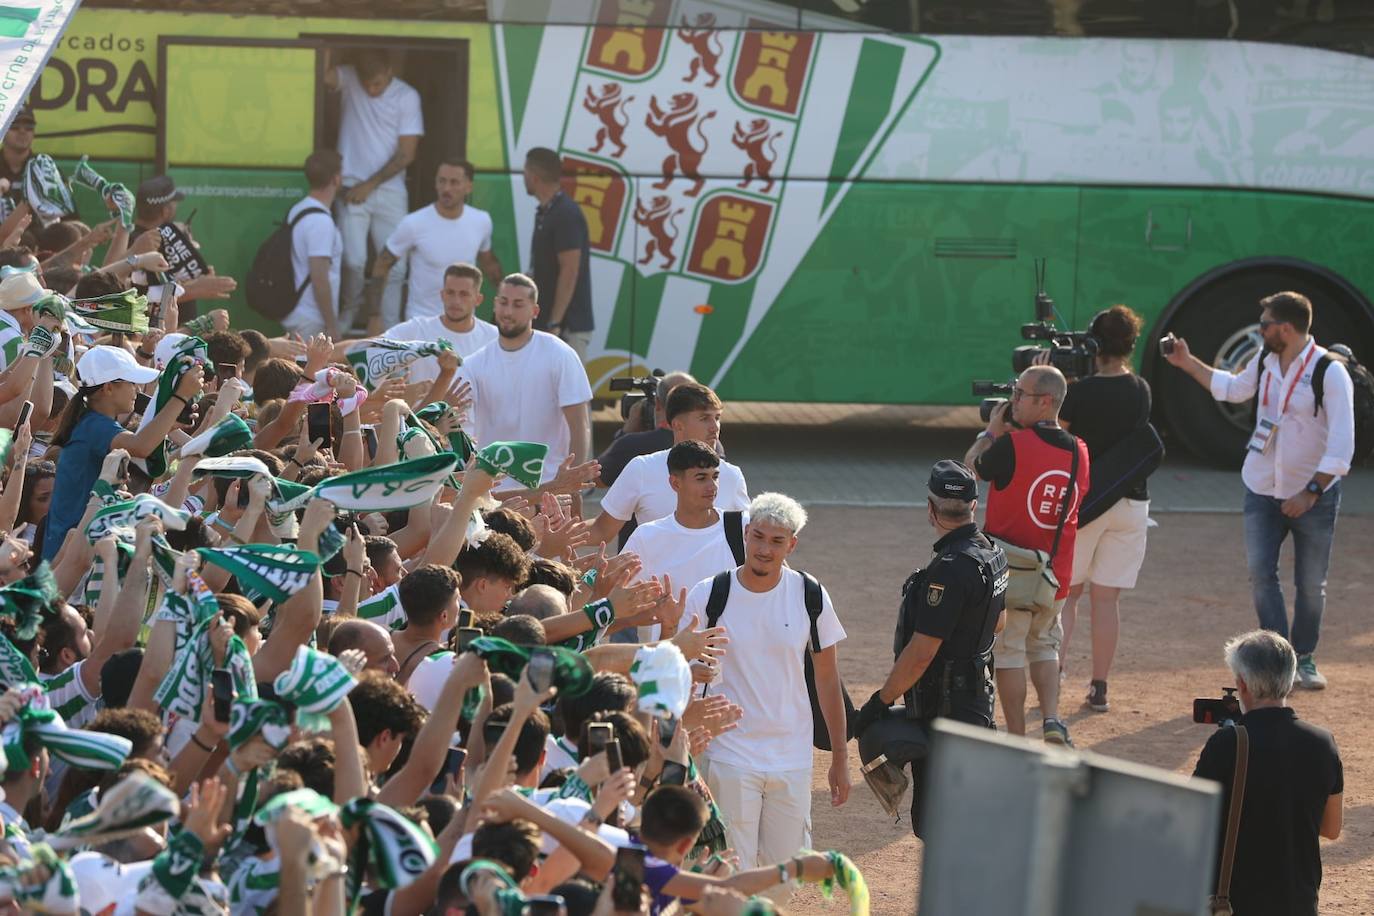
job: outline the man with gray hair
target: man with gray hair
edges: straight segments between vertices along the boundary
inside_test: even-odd
[[[1089,459],[1086,444],[1060,426],[1058,414],[1067,392],[1067,380],[1057,368],[1037,365],[1026,369],[1017,380],[1010,400],[992,411],[988,426],[969,449],[964,462],[983,480],[990,482],[984,532],[1005,548],[1015,571],[1018,555],[1023,563],[1038,567],[1037,554],[1049,556],[1048,566],[1019,573],[1024,576],[1043,576],[1056,587],[1054,598],[1033,602],[1015,587],[1008,587],[1005,628],[994,652],[997,689],[1009,733],[1025,735],[1026,667],[1043,711],[1043,736],[1046,742],[1071,746],[1067,725],[1058,717],[1060,614],[1071,583],[1078,510],[1089,483]]]
[[[1229,894],[1234,913],[1294,916],[1316,916],[1322,872],[1319,837],[1336,840],[1342,831],[1343,766],[1331,733],[1300,720],[1288,705],[1299,659],[1287,639],[1271,631],[1255,630],[1230,639],[1225,648],[1225,661],[1233,673],[1243,714],[1237,723],[1248,735],[1248,757]],[[1220,727],[1207,742],[1196,764],[1194,776],[1213,780],[1223,785],[1222,826],[1218,855],[1224,842],[1238,747],[1237,728]]]
[[[846,706],[838,670],[836,644],[846,636],[826,591],[814,579],[786,565],[808,516],[796,501],[779,493],[762,493],[751,501],[744,537],[744,563],[696,585],[688,594],[680,628],[714,624],[725,628],[731,649],[721,662],[718,680],[707,689],[727,696],[745,711],[736,729],[716,736],[704,756],[702,771],[728,825],[728,841],[739,856],[741,870],[788,859],[810,844],[813,724],[804,660],[808,652],[814,669],[814,684],[832,755],[828,777],[832,806],[844,805],[849,793]],[[818,604],[820,611],[813,618],[807,603]]]

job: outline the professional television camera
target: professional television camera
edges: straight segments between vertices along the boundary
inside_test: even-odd
[[[1039,354],[1048,350],[1048,364],[1060,370],[1070,380],[1093,374],[1098,347],[1098,340],[1086,331],[1061,331],[1055,325],[1056,312],[1054,302],[1045,291],[1046,260],[1038,258],[1035,264],[1036,290],[1034,301],[1035,321],[1020,326],[1023,340],[1041,342],[1016,347],[1012,353],[1011,363],[1013,372],[1018,375],[1031,366]],[[980,405],[980,414],[984,423],[989,422],[992,411],[1007,399],[991,395],[1011,395],[1015,382],[1001,383],[986,381],[974,381],[972,388],[973,395],[985,398]],[[1048,349],[1039,343],[1049,343]]]
[[[620,399],[620,412],[623,420],[629,418],[631,411],[636,409],[653,411],[655,407],[656,393],[660,379],[666,374],[663,369],[654,369],[649,376],[639,377],[613,378],[609,383],[609,390],[628,392]],[[650,417],[650,429],[653,421]]]

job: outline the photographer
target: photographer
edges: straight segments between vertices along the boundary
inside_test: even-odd
[[[674,370],[659,379],[653,400],[645,398],[633,404],[627,412],[624,424],[605,451],[596,458],[601,468],[597,486],[608,487],[612,485],[628,463],[637,456],[671,448],[675,441],[664,411],[668,396],[680,384],[697,381],[689,373]]]
[[[1076,620],[1076,608],[1085,586],[1089,586],[1092,648],[1092,673],[1086,704],[1097,712],[1108,712],[1107,680],[1119,636],[1119,603],[1122,590],[1133,589],[1145,555],[1149,505],[1145,475],[1135,475],[1097,517],[1079,527],[1075,544],[1071,587],[1062,612],[1063,640],[1060,653],[1062,671]],[[1060,425],[1085,441],[1094,472],[1104,469],[1103,458],[1124,457],[1126,466],[1137,465],[1136,437],[1148,424],[1151,411],[1151,389],[1147,382],[1132,371],[1131,357],[1144,320],[1126,305],[1116,305],[1097,314],[1088,330],[1098,343],[1094,374],[1070,384],[1060,415]],[[1092,505],[1097,494],[1091,488],[1084,505]]]
[[[1225,660],[1234,675],[1243,714],[1238,722],[1248,735],[1248,757],[1229,893],[1236,916],[1316,916],[1322,871],[1318,836],[1337,840],[1342,828],[1343,766],[1330,732],[1299,720],[1287,703],[1296,675],[1297,657],[1290,642],[1271,631],[1255,630],[1234,638],[1225,645]],[[1221,847],[1225,842],[1226,818],[1230,803],[1238,743],[1237,728],[1219,728],[1202,749],[1193,776],[1218,781],[1224,788]]]

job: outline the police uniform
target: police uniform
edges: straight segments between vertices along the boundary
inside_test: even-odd
[[[905,718],[926,731],[932,719],[940,717],[993,728],[992,648],[998,619],[1003,609],[1008,575],[1006,554],[971,523],[944,534],[934,545],[934,556],[928,566],[909,577],[903,588],[903,597],[894,639],[894,656],[898,656],[919,633],[942,640],[937,652],[919,679],[903,696]],[[931,472],[930,491],[937,496],[973,501],[977,495],[977,481],[967,467],[955,461],[940,461]],[[925,760],[921,757],[910,760],[914,785],[912,804],[913,829],[918,831]],[[876,692],[859,719],[861,724],[890,714]]]

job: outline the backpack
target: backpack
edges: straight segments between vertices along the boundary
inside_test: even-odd
[[[1355,443],[1352,464],[1357,464],[1374,454],[1374,374],[1357,360],[1349,347],[1343,344],[1334,344],[1317,360],[1313,371],[1312,386],[1315,402],[1314,414],[1322,408],[1324,392],[1324,380],[1327,367],[1334,361],[1344,365],[1352,381]]]
[[[294,310],[310,281],[309,275],[299,286],[295,283],[292,261],[292,234],[297,223],[307,215],[319,213],[329,216],[329,211],[321,207],[312,207],[301,211],[290,222],[283,221],[259,247],[246,277],[245,293],[248,306],[264,317],[276,321],[282,320]]]
[[[811,652],[804,652],[804,673],[811,710],[813,729],[813,747],[826,751],[832,750],[828,732],[816,692]],[[804,599],[810,623],[810,650],[820,652],[818,622],[823,610],[823,593],[819,582],[807,572],[801,572],[804,586]],[[716,626],[726,607],[734,573],[733,569],[719,573],[714,577],[705,610],[707,628]],[[744,554],[742,512],[723,512],[726,539],[737,563],[744,564]],[[846,686],[841,679],[846,721],[846,740],[853,739],[856,711]]]

